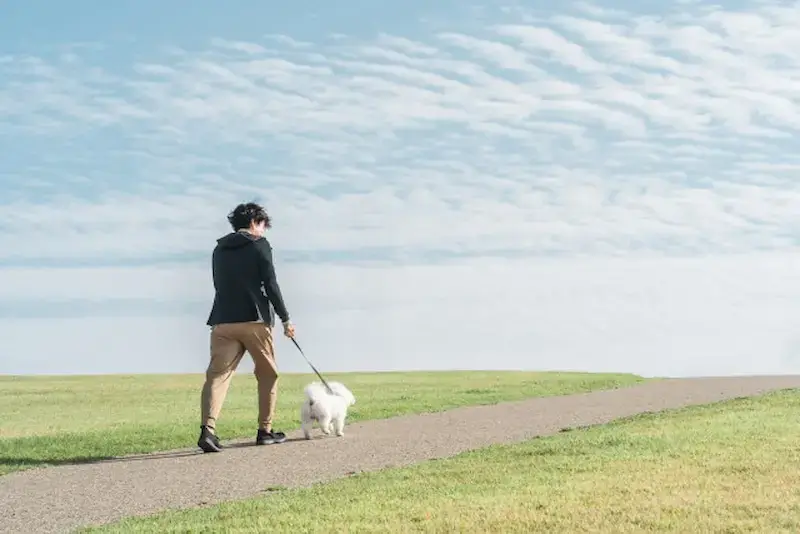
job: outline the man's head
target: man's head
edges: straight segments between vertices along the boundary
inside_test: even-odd
[[[261,237],[267,229],[271,227],[271,219],[263,207],[256,203],[251,202],[247,203],[239,204],[227,217],[234,231],[239,231],[244,230],[256,236]]]

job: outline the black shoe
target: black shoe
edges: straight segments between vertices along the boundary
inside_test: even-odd
[[[198,447],[202,449],[204,453],[216,452],[220,452],[223,447],[218,438],[207,426],[201,426],[201,433],[197,443]]]
[[[286,439],[286,435],[282,432],[272,431],[268,432],[262,429],[259,429],[257,434],[256,441],[256,445],[267,445],[272,444],[283,443]]]

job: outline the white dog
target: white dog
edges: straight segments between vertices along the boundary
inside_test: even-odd
[[[322,432],[327,435],[333,431],[338,436],[342,436],[346,417],[349,406],[355,404],[356,400],[352,393],[342,384],[337,382],[328,382],[333,394],[322,384],[314,381],[305,388],[306,399],[303,403],[301,409],[301,421],[303,433],[306,439],[311,439],[310,432],[313,426],[313,422],[316,420]]]

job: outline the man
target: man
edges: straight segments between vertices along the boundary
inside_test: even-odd
[[[197,445],[205,452],[218,452],[222,449],[215,427],[233,375],[245,352],[249,353],[254,362],[258,389],[259,414],[256,444],[261,445],[284,442],[286,433],[275,431],[272,427],[277,391],[278,374],[275,360],[272,330],[274,323],[273,308],[282,321],[284,335],[294,338],[294,327],[291,322],[275,274],[271,245],[263,236],[266,230],[271,227],[271,220],[263,207],[255,203],[239,204],[227,217],[234,231],[219,239],[212,255],[212,267],[215,296],[207,324],[211,327],[210,342],[210,359],[201,396],[201,432]]]

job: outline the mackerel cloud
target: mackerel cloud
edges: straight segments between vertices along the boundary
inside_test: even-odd
[[[666,253],[675,254],[787,249],[797,244],[800,155],[795,137],[800,120],[800,8],[759,1],[747,11],[728,11],[685,2],[662,14],[637,15],[587,6],[557,13],[497,13],[477,26],[453,20],[447,28],[361,37],[334,34],[314,43],[275,34],[251,43],[216,37],[195,48],[172,46],[107,68],[105,60],[131,43],[65,45],[58,54],[0,56],[0,137],[17,152],[0,163],[0,172],[10,184],[0,208],[0,261],[89,260],[110,255],[123,259],[152,260],[166,253],[202,253],[225,228],[224,213],[243,198],[264,199],[277,221],[273,241],[288,254],[334,251],[356,255],[376,250],[385,255],[448,253],[473,255]]]

